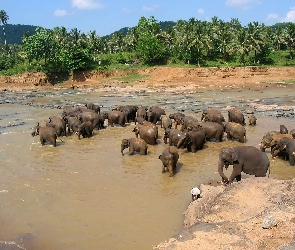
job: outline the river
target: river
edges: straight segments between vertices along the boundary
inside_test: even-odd
[[[158,105],[165,108],[167,114],[181,111],[200,120],[202,109],[213,106],[219,108],[227,119],[227,107],[236,107],[243,111],[248,110],[251,103],[270,105],[276,105],[276,109],[269,111],[256,109],[257,126],[246,125],[247,141],[244,145],[258,146],[264,133],[273,130],[278,130],[282,123],[290,130],[294,128],[294,110],[285,110],[284,105],[294,106],[294,86],[287,86],[258,90],[178,93],[148,92],[120,93],[113,90],[93,91],[66,90],[7,92],[0,93],[0,211],[0,246],[5,249],[13,245],[17,249],[121,249],[148,249],[178,233],[183,227],[183,213],[191,200],[190,188],[209,182],[216,185],[220,178],[217,172],[218,153],[221,147],[241,145],[239,142],[227,140],[225,135],[223,142],[206,142],[204,149],[195,153],[189,153],[184,149],[179,149],[180,156],[177,174],[171,179],[167,173],[161,174],[162,164],[158,157],[167,145],[162,142],[163,129],[159,127],[158,145],[149,145],[147,156],[134,155],[129,157],[127,148],[121,156],[120,147],[122,139],[134,137],[133,129],[134,124],[129,124],[125,127],[108,127],[102,131],[94,130],[94,137],[78,140],[76,135],[62,137],[55,147],[49,145],[41,146],[38,137],[31,137],[32,128],[41,120],[48,120],[48,116],[61,115],[63,106],[78,105],[88,102],[100,103],[101,111],[108,110],[117,105],[140,105],[149,106]],[[271,178],[290,179],[295,178],[295,168],[280,159],[271,159],[268,148],[266,152],[271,162]],[[231,167],[225,172],[228,177]],[[241,178],[249,178],[245,174]]]

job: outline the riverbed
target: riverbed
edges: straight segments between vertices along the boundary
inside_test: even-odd
[[[191,200],[190,189],[203,183],[219,185],[220,177],[217,171],[218,154],[221,147],[228,146],[249,145],[258,147],[264,133],[273,130],[278,130],[282,123],[290,130],[294,128],[294,86],[285,85],[274,88],[259,90],[208,92],[189,91],[181,93],[177,92],[147,91],[120,92],[113,88],[94,91],[66,89],[60,90],[9,92],[0,92],[0,149],[1,153],[0,166],[0,246],[13,245],[22,249],[149,249],[180,231],[183,227],[183,213]],[[171,179],[168,173],[161,173],[161,162],[158,158],[167,145],[163,143],[163,129],[159,127],[158,145],[149,145],[147,156],[134,155],[130,157],[126,148],[122,157],[120,150],[121,139],[134,137],[132,122],[125,127],[108,127],[102,130],[95,130],[93,137],[79,140],[75,134],[57,140],[57,147],[47,145],[41,146],[39,138],[31,136],[32,128],[40,121],[54,115],[61,116],[63,106],[82,106],[87,102],[93,102],[101,105],[101,111],[109,110],[118,105],[135,105],[152,106],[157,105],[165,109],[167,114],[178,112],[193,116],[200,120],[202,109],[210,107],[219,108],[227,120],[227,108],[235,107],[241,110],[247,118],[246,110],[253,110],[258,120],[256,126],[246,125],[247,141],[243,144],[236,141],[228,141],[225,135],[223,142],[206,142],[204,149],[195,153],[189,153],[184,149],[179,149],[180,158],[176,175]],[[271,162],[270,178],[291,179],[295,177],[295,168],[280,159],[271,159],[268,148],[266,152]],[[231,167],[225,172],[228,177]]]

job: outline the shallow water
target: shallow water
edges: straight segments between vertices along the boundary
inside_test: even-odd
[[[183,226],[183,214],[190,201],[190,189],[203,183],[215,183],[221,179],[217,172],[218,152],[221,147],[242,145],[235,141],[227,141],[225,137],[222,143],[206,142],[204,149],[194,154],[179,148],[180,157],[177,174],[173,178],[169,178],[167,173],[161,174],[161,163],[158,157],[166,146],[162,139],[163,130],[159,127],[160,136],[158,145],[148,147],[149,156],[127,155],[128,149],[124,151],[125,155],[121,156],[120,147],[121,139],[134,137],[132,130],[134,124],[129,124],[124,128],[114,127],[96,131],[93,138],[78,140],[76,135],[63,137],[56,148],[48,145],[41,146],[38,137],[31,137],[31,131],[38,121],[47,120],[50,115],[61,115],[62,110],[56,107],[67,105],[78,105],[87,102],[100,103],[102,111],[110,109],[116,105],[130,104],[151,106],[158,105],[166,109],[167,114],[180,111],[200,119],[202,110],[207,107],[216,106],[221,110],[226,118],[226,106],[234,106],[242,110],[249,110],[249,103],[276,105],[294,105],[293,86],[260,91],[187,93],[135,93],[121,94],[114,92],[83,92],[64,90],[45,92],[0,93],[1,110],[0,117],[0,225],[0,246],[16,245],[26,249],[149,249],[180,231]],[[278,108],[274,111],[256,111],[257,126],[253,127],[247,126],[247,141],[244,145],[258,146],[264,133],[271,130],[278,130],[281,123],[290,130],[294,128],[294,112]],[[295,177],[295,168],[280,159],[271,160],[271,178],[290,179]],[[231,168],[225,174],[229,176]]]

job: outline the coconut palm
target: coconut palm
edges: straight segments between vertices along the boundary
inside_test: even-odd
[[[0,24],[1,22],[3,26],[4,42],[5,46],[6,44],[6,39],[5,26],[7,23],[7,19],[8,21],[9,17],[5,11],[4,10],[0,10]]]
[[[287,34],[286,41],[288,45],[289,49],[290,59],[293,59],[293,50],[292,50],[295,44],[295,25],[294,23],[290,23],[288,27],[287,28]]]

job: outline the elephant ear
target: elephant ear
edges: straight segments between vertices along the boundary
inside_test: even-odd
[[[231,149],[232,153],[231,151],[232,157],[233,162],[234,162],[238,161],[238,157],[234,149],[234,148]]]

